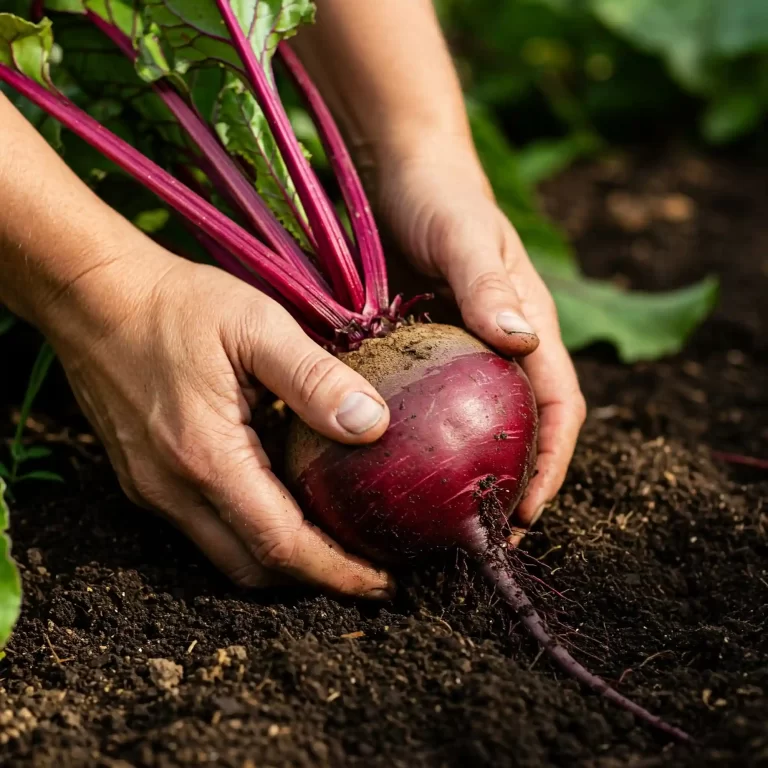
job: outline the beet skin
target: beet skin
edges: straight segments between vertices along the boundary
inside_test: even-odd
[[[502,520],[515,507],[528,482],[535,457],[537,412],[530,384],[518,363],[500,357],[470,335],[449,325],[407,325],[384,338],[365,341],[359,351],[343,356],[344,361],[374,384],[391,409],[391,424],[384,436],[373,445],[349,447],[323,438],[296,421],[289,446],[289,475],[306,515],[347,548],[384,563],[433,552],[436,547],[454,547],[460,542],[478,551],[484,548],[486,527]]]

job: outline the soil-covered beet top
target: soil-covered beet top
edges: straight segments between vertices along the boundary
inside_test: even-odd
[[[334,444],[297,422],[288,450],[289,473],[305,512],[350,548],[386,562],[432,554],[437,547],[459,547],[474,556],[485,575],[552,659],[568,673],[672,737],[685,740],[688,736],[631,702],[586,670],[551,636],[517,582],[502,533],[506,518],[524,491],[534,464],[537,429],[536,403],[528,380],[516,362],[504,359],[458,328],[413,323],[399,296],[390,304],[383,251],[363,188],[332,117],[296,56],[281,41],[301,22],[312,19],[314,8],[309,0],[254,5],[237,13],[228,0],[194,4],[145,2],[128,5],[112,0],[99,13],[88,4],[68,3],[137,65],[137,71],[152,87],[153,109],[161,108],[165,127],[173,119],[187,137],[180,147],[165,130],[174,176],[85,114],[56,88],[48,66],[54,40],[48,18],[35,25],[8,14],[0,14],[0,78],[107,156],[181,214],[208,252],[225,268],[284,305],[313,339],[335,352],[379,389],[393,414],[390,428],[375,445],[351,448]],[[278,45],[283,62],[313,114],[349,214],[351,233],[346,231],[293,132],[276,87],[271,62]],[[223,68],[227,82],[215,110],[215,129],[205,121],[194,99],[194,87],[179,74],[208,67]],[[243,145],[231,149],[228,119],[251,110],[258,126],[251,167],[243,163]],[[214,202],[222,201],[234,214],[226,215]],[[270,194],[262,198],[256,190],[266,185]]]

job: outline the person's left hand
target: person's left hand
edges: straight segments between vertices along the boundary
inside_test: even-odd
[[[571,359],[562,342],[554,301],[531,262],[512,224],[498,207],[474,152],[432,146],[429,151],[419,156],[380,164],[381,172],[377,187],[377,203],[384,220],[416,269],[442,283],[454,297],[467,328],[505,355],[519,357],[534,389],[540,416],[537,472],[512,522],[525,530],[534,524],[563,482],[586,411],[585,403]]]

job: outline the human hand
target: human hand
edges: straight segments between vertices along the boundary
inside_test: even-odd
[[[540,416],[537,472],[511,522],[526,529],[533,525],[562,485],[587,408],[572,363],[561,339],[557,315],[553,299],[531,262],[512,224],[494,202],[492,192],[473,152],[442,146],[436,141],[421,154],[390,158],[378,163],[383,170],[377,182],[378,204],[400,247],[418,270],[440,282],[453,295],[467,327],[502,353],[518,357],[534,388]]]
[[[135,503],[156,510],[183,531],[227,576],[242,586],[255,587],[294,579],[339,593],[381,599],[392,595],[393,584],[388,574],[347,553],[306,520],[292,497],[271,471],[269,461],[254,430],[249,426],[257,395],[257,382],[279,396],[307,423],[330,438],[349,444],[370,442],[384,433],[390,418],[383,400],[368,382],[310,340],[285,310],[261,293],[217,268],[189,263],[142,239],[141,248],[83,276],[66,294],[68,309],[50,312],[55,321],[46,329],[54,344],[79,403],[104,444],[125,492]]]

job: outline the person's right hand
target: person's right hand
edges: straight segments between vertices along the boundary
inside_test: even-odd
[[[134,252],[84,274],[67,292],[69,309],[49,312],[57,321],[51,337],[80,405],[105,446],[125,492],[137,504],[155,509],[180,528],[227,576],[242,586],[257,587],[293,578],[338,593],[380,599],[391,597],[394,588],[390,575],[349,554],[303,518],[300,508],[270,469],[269,461],[250,423],[257,381],[286,402],[310,426],[332,439],[351,444],[375,441],[388,427],[389,411],[375,389],[364,379],[310,340],[286,311],[263,294],[217,268],[193,264],[149,243],[139,257]]]

